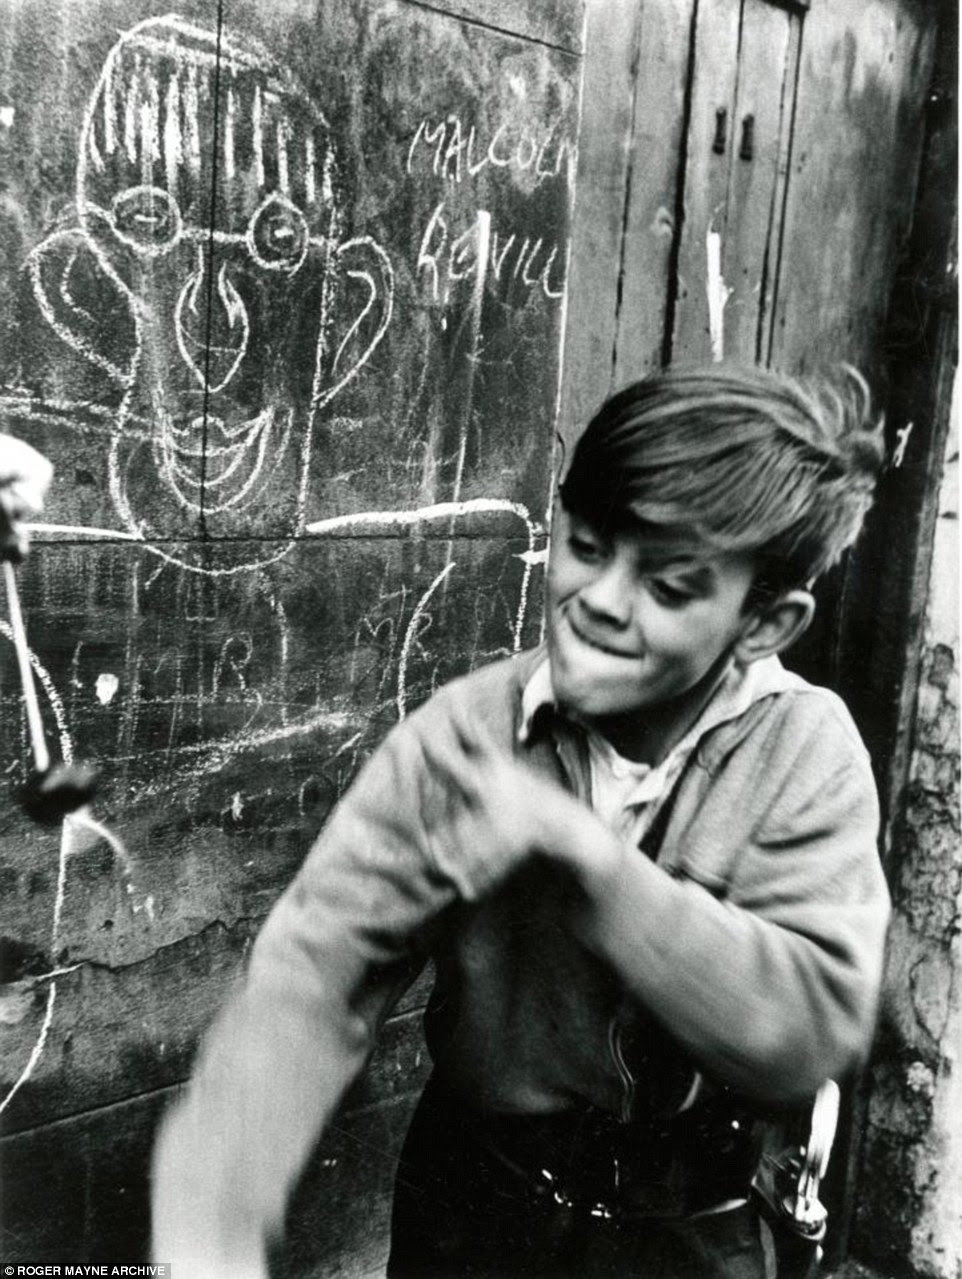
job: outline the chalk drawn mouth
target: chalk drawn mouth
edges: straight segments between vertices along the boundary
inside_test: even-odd
[[[232,422],[215,415],[195,416],[178,423],[168,414],[164,415],[160,436],[158,464],[162,475],[184,506],[209,515],[243,507],[256,499],[264,489],[287,449],[292,426],[292,409],[266,408],[253,418]]]

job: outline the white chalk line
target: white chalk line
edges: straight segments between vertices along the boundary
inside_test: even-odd
[[[49,674],[32,649],[27,649],[31,669],[42,686],[53,711],[59,735],[61,754],[64,762],[70,763],[72,759],[72,744],[69,734],[63,704]],[[15,644],[14,633],[9,623],[0,618],[0,633]]]
[[[44,255],[49,253],[57,243],[73,241],[79,233],[75,228],[52,234],[32,251],[27,258],[25,265],[30,278],[33,293],[44,318],[53,330],[66,344],[91,363],[102,369],[110,377],[122,386],[130,386],[133,379],[133,364],[125,370],[97,352],[83,335],[66,326],[59,320],[50,300],[41,275],[40,264]]]
[[[339,258],[360,246],[377,260],[379,280],[365,270],[348,270],[348,275],[367,284],[369,295],[335,355],[330,370],[325,370],[325,338],[333,285],[329,273],[319,313],[313,388],[305,422],[301,469],[291,536],[282,548],[249,562],[217,569],[191,562],[148,539],[134,512],[118,450],[127,446],[134,388],[143,364],[147,305],[119,278],[91,230],[90,222],[105,221],[115,234],[121,234],[110,213],[87,198],[88,163],[103,171],[104,162],[95,132],[102,113],[103,139],[108,155],[117,144],[150,153],[151,163],[162,155],[176,166],[200,170],[198,68],[218,52],[229,60],[229,69],[256,72],[252,110],[256,156],[262,169],[267,116],[289,164],[284,118],[278,119],[274,108],[287,94],[309,103],[315,124],[329,134],[326,118],[283,68],[276,68],[265,50],[249,54],[242,43],[168,15],[144,20],[123,32],[108,54],[84,111],[76,173],[76,202],[81,226],[50,236],[28,258],[28,270],[41,314],[60,338],[127,391],[113,416],[116,427],[109,458],[109,489],[114,508],[130,539],[143,543],[162,560],[202,576],[217,578],[271,565],[287,554],[300,530],[305,514],[312,438],[317,413],[362,370],[383,337],[393,315],[394,274],[388,253],[368,235],[336,246],[339,218],[333,203],[331,146],[326,147],[321,195],[333,208],[329,238],[304,237],[300,259],[292,262],[263,260],[249,230],[242,235],[214,232],[217,243],[243,243],[252,257],[268,270],[294,271],[310,246]],[[105,358],[82,331],[58,314],[51,305],[41,269],[62,240],[75,252],[78,241],[84,243],[128,304],[134,329],[131,358],[124,368]],[[227,492],[227,467],[220,475],[221,496],[210,514],[242,509],[263,491],[277,468],[265,466],[267,439],[258,434],[248,440],[254,455],[241,472],[240,492]],[[239,295],[222,272],[217,289],[233,326],[241,322],[236,357],[212,390],[220,391],[236,374],[248,347],[250,324]],[[184,84],[166,94],[164,122],[149,65],[141,66],[136,85],[128,85],[130,51],[139,64],[159,55],[172,59]],[[162,483],[180,505],[195,509],[189,489],[192,476],[174,463],[170,450],[152,439]],[[174,330],[181,359],[198,375],[185,324],[185,312],[200,281],[200,269],[180,294]],[[383,304],[376,329],[349,369],[340,367],[346,346],[370,313],[379,295]],[[316,154],[312,139],[306,150],[306,186],[316,194]],[[190,229],[172,215],[172,241],[162,246],[165,252],[180,238],[194,238]],[[150,80],[142,113],[134,111],[144,74]],[[275,192],[267,194],[259,209],[280,199],[300,218],[291,202]],[[225,137],[226,167],[231,168],[233,135]],[[130,108],[122,125],[115,119],[119,105]],[[135,252],[149,257],[154,250],[132,243]],[[236,458],[239,472],[243,450],[238,448]],[[294,176],[288,168],[286,186]]]
[[[350,726],[356,721],[346,712],[324,711],[313,711],[299,721],[262,729],[248,735],[243,734],[211,740],[177,748],[176,755],[181,758],[191,756],[212,756],[198,768],[192,770],[188,767],[183,775],[192,780],[198,780],[219,771],[237,755],[307,735],[321,728],[338,729]],[[147,783],[140,792],[141,796],[161,794],[170,789],[170,778],[161,783]],[[154,752],[140,752],[136,758],[141,759]],[[167,754],[162,749],[156,754]]]
[[[7,1094],[0,1103],[0,1114],[5,1110],[21,1087],[28,1081],[43,1053],[52,1020],[56,991],[56,982],[51,982],[48,991],[47,1004],[41,1028],[26,1065],[21,1074],[11,1087]]]
[[[23,525],[27,532],[31,534],[48,534],[54,536],[58,535],[97,539],[97,538],[144,543],[143,537],[120,530],[95,527],[39,522],[33,522]]]
[[[476,221],[477,235],[477,260],[476,275],[469,312],[465,318],[469,323],[469,345],[466,357],[468,366],[467,385],[464,398],[458,456],[453,486],[453,497],[456,502],[460,496],[473,408],[475,382],[480,346],[481,320],[490,251],[491,233],[491,214],[485,210],[479,210]]]
[[[457,502],[443,502],[409,510],[364,512],[331,517],[308,524],[304,530],[307,535],[317,536],[345,531],[352,532],[368,528],[373,530],[380,526],[399,528],[410,527],[433,520],[448,520],[473,514],[504,513],[513,515],[524,522],[528,544],[528,555],[523,558],[524,567],[517,614],[515,620],[513,639],[514,652],[520,649],[527,607],[531,576],[536,564],[531,558],[537,537],[543,530],[531,517],[527,507],[520,503],[498,498],[476,498]]]
[[[399,527],[409,527],[424,522],[474,514],[503,512],[514,515],[524,522],[530,535],[535,536],[540,530],[532,520],[527,507],[508,499],[494,498],[476,498],[460,501],[448,501],[411,509],[370,511],[340,515],[309,523],[305,527],[305,534],[316,535],[380,525]]]
[[[399,720],[403,720],[406,715],[407,687],[407,668],[411,649],[426,606],[433,594],[454,568],[456,562],[448,562],[436,576],[416,605],[406,629],[399,660],[396,702]]]
[[[79,401],[73,403],[43,400],[35,397],[11,396],[0,390],[0,409],[16,415],[18,419],[49,426],[62,427],[73,433],[103,436],[113,441],[117,433],[116,410]],[[127,441],[149,444],[153,441],[152,422],[131,413],[123,427]],[[108,419],[103,422],[84,420],[79,421],[57,416],[62,413],[69,413],[82,418],[90,417]],[[128,423],[138,424],[132,428]]]
[[[61,825],[57,877],[50,941],[51,955],[55,961],[59,947],[60,931],[66,891],[67,867],[77,827],[85,827],[105,841],[118,857],[124,869],[129,893],[133,894],[130,857],[122,843],[108,828],[86,813],[67,815]],[[55,719],[63,762],[70,764],[73,758],[73,746],[62,700],[49,674],[33,651],[28,651],[31,667],[44,690]],[[51,980],[44,1019],[24,1069],[0,1103],[0,1114],[7,1107],[14,1096],[32,1075],[43,1053],[52,1020],[57,981]],[[13,631],[6,620],[0,619],[0,634],[14,643]],[[79,964],[43,975],[48,978],[75,971]],[[148,897],[147,913],[152,917],[151,905]]]
[[[74,754],[62,702],[48,673],[31,649],[29,655],[31,666],[46,694],[55,718],[64,762],[70,763]],[[31,1076],[43,1052],[52,1019],[56,987],[56,981],[51,981],[43,1023],[25,1067],[0,1104],[0,1114],[5,1109],[16,1093]],[[59,942],[59,930],[65,891],[67,860],[68,855],[66,825],[61,830],[57,885],[51,931],[51,954],[55,961]],[[7,622],[0,618],[0,633],[13,643],[14,639],[12,630]]]

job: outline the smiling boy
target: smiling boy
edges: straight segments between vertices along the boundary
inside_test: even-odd
[[[266,1241],[280,1229],[289,1188],[346,1089],[364,1065],[380,1022],[429,956],[437,974],[424,1025],[434,1068],[405,1142],[395,1194],[389,1276],[660,1276],[664,1279],[762,1278],[766,1261],[749,1197],[758,1120],[778,1108],[806,1102],[827,1076],[841,1077],[864,1057],[873,1028],[888,904],[876,852],[877,806],[868,757],[840,700],[784,671],[777,657],[806,629],[814,607],[808,587],[857,537],[882,452],[856,378],[843,393],[803,385],[758,369],[668,369],[628,388],[603,405],[579,442],[561,490],[548,567],[546,646],[453,682],[391,733],[337,809],[256,943],[245,985],[209,1034],[189,1095],[165,1124],[155,1164],[155,1254],[195,1275],[264,1275]]]

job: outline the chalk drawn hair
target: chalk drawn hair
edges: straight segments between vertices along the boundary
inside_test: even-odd
[[[855,369],[844,367],[837,379],[810,378],[803,381],[760,368],[715,364],[703,367],[677,366],[655,373],[623,389],[601,407],[578,442],[560,492],[563,506],[601,529],[652,526],[688,540],[696,548],[744,552],[757,559],[756,588],[777,592],[809,582],[834,564],[857,537],[871,502],[883,455],[880,424],[873,421],[868,385]]]
[[[284,202],[299,209],[314,230],[337,237],[336,162],[329,126],[322,112],[286,68],[252,38],[204,30],[172,14],[142,21],[121,35],[109,52],[85,113],[80,142],[77,191],[80,218],[106,217],[120,237],[133,239],[133,247],[152,256],[168,251],[179,239],[185,223],[230,225],[250,216],[267,200]],[[211,208],[211,192],[217,189],[220,208]],[[152,196],[145,209],[144,191]]]

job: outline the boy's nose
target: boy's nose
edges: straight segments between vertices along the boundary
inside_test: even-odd
[[[608,625],[623,629],[628,626],[632,615],[632,603],[630,587],[625,569],[616,562],[610,563],[579,591],[579,598],[584,608],[593,619]]]

